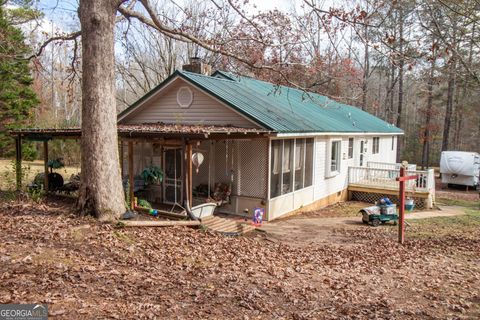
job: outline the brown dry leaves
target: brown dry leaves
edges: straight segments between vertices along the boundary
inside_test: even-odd
[[[51,316],[68,319],[77,318],[111,318],[226,319],[417,319],[474,318],[479,316],[480,288],[479,258],[480,254],[480,232],[463,237],[458,236],[445,239],[410,240],[405,247],[398,247],[391,232],[385,229],[361,228],[351,231],[344,231],[354,244],[348,246],[308,244],[302,247],[280,243],[273,243],[254,238],[230,238],[186,228],[162,228],[114,229],[111,225],[99,223],[93,219],[76,217],[68,214],[69,208],[60,202],[48,205],[0,204],[0,303],[48,303]]]

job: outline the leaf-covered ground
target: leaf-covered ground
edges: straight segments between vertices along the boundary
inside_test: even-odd
[[[262,235],[237,238],[230,238],[187,228],[158,228],[116,229],[107,224],[101,224],[92,219],[74,217],[64,203],[51,202],[47,205],[0,203],[0,303],[48,303],[51,317],[66,319],[128,318],[189,319],[455,319],[476,319],[480,317],[480,213],[472,209],[466,216],[415,222],[409,228],[409,240],[403,248],[395,242],[395,230],[391,227],[374,228],[361,225],[354,228],[334,230],[342,235],[344,246],[336,242],[322,244],[305,242],[303,246],[267,241]]]

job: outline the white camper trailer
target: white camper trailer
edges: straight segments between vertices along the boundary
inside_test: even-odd
[[[441,153],[440,170],[442,177],[442,183],[468,186],[475,187],[479,185],[480,165],[480,155],[475,152],[445,151]]]

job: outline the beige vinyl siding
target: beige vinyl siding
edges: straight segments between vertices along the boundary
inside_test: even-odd
[[[230,125],[238,127],[255,128],[260,127],[237,112],[181,79],[177,79],[148,100],[136,110],[124,118],[120,123],[125,124],[156,123],[158,122],[194,125],[214,125],[225,126]],[[193,92],[193,101],[189,108],[181,108],[177,102],[177,93],[180,87],[188,86]]]

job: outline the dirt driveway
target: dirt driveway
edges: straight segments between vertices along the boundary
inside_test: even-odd
[[[284,242],[293,245],[317,244],[324,243],[344,245],[348,244],[350,240],[346,235],[346,230],[373,228],[362,223],[360,214],[354,215],[350,212],[350,216],[344,217],[328,217],[322,216],[322,210],[320,210],[317,215],[310,214],[306,216],[300,215],[265,223],[259,231],[263,231],[265,239],[272,242]],[[436,210],[422,211],[407,213],[406,217],[407,221],[411,219],[421,219],[437,217],[448,217],[461,215],[465,214],[465,208],[458,206],[443,206]],[[397,228],[392,224],[387,224],[378,228],[390,228],[393,232]],[[355,208],[360,207],[357,202]],[[330,207],[325,210],[333,210]]]

